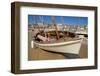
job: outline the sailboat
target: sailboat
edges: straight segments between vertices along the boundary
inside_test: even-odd
[[[63,39],[61,39],[59,35],[59,34],[55,20],[55,19],[53,16],[52,18],[55,28],[56,32],[57,40],[52,42],[42,42],[32,41],[32,45],[34,45],[34,46],[44,50],[55,52],[62,53],[68,53],[75,54],[79,54],[80,49],[83,38],[77,38],[79,37],[75,38],[66,37]]]

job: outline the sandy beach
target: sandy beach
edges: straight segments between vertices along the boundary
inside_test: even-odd
[[[79,58],[87,58],[88,56],[88,48],[87,41],[88,43],[87,39],[84,39],[81,46],[79,55],[65,54],[56,53],[50,52],[37,48],[31,48],[32,35],[32,31],[28,31],[28,60],[49,60],[62,59],[67,59],[68,57],[72,57],[70,58],[74,57],[73,58],[77,56],[79,56]]]

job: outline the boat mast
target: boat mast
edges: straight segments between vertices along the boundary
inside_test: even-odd
[[[63,34],[64,32],[64,28],[65,30],[64,26],[65,27],[63,16],[61,17],[63,28]]]
[[[65,26],[63,16],[61,18],[63,27],[63,31],[62,29],[63,34],[65,34],[64,29],[66,28],[64,28]],[[65,41],[65,35],[63,37]]]
[[[56,30],[57,40],[59,39],[59,35],[57,26],[55,21],[55,17],[53,16],[52,15],[52,20]]]
[[[38,19],[39,21],[38,17],[40,16],[35,16],[36,23],[38,27],[38,31],[40,31],[40,27],[38,23],[39,22]]]

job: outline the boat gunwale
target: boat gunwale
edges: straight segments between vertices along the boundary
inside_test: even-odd
[[[47,46],[50,47],[54,46],[52,47],[57,46],[69,45],[78,43],[82,41],[84,39],[79,39],[77,40],[64,42],[54,43],[44,43],[46,44],[34,42],[34,44],[38,46],[47,47]]]

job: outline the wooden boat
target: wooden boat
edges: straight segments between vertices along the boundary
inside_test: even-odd
[[[57,41],[53,42],[42,43],[40,42],[33,41],[32,43],[34,46],[44,50],[46,50],[54,52],[66,53],[79,54],[80,49],[81,45],[83,39],[81,38],[76,38],[78,39],[71,38],[71,40],[59,41],[60,37],[59,39],[59,34],[54,20],[53,19],[55,28],[56,29]]]
[[[35,47],[37,47],[41,49],[50,51],[55,52],[66,53],[79,54],[80,49],[81,45],[81,43],[83,39],[78,39],[76,40],[63,42],[53,43],[43,43],[33,42]]]

